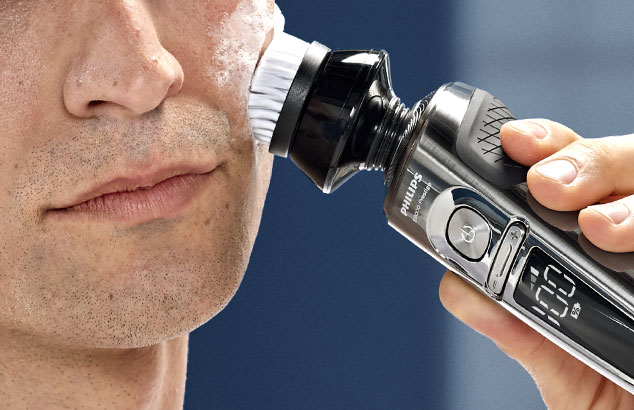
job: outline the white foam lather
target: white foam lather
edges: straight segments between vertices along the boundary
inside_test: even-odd
[[[269,145],[277,122],[284,103],[303,58],[310,45],[306,42],[284,32],[279,28],[283,26],[283,17],[277,8],[276,11],[276,19],[277,23],[274,38],[262,57],[252,79],[248,102],[248,114],[254,138],[261,143]]]

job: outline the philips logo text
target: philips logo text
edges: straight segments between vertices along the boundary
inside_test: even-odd
[[[406,192],[402,203],[401,212],[404,216],[407,216],[410,207],[416,192],[419,183],[422,182],[422,175],[415,173],[410,183]]]

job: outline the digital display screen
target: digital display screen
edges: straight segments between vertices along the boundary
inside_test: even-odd
[[[515,301],[547,325],[558,330],[582,346],[629,376],[634,377],[634,321],[610,304],[593,290],[541,249],[533,247],[529,256],[514,294]]]

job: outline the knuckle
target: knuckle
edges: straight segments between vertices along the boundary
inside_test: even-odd
[[[573,143],[571,146],[571,150],[575,154],[572,156],[577,158],[582,157],[584,163],[596,166],[607,166],[611,164],[614,158],[614,153],[608,144],[604,141],[600,139],[590,140],[592,139],[583,139]]]
[[[550,132],[553,137],[558,140],[568,141],[568,142],[576,140],[580,138],[577,133],[568,127],[560,123],[547,119],[539,120]]]
[[[551,120],[543,118],[539,118],[534,120],[539,123],[540,123],[545,127],[552,133],[556,135],[560,135],[565,133],[570,130],[566,127],[559,123]]]

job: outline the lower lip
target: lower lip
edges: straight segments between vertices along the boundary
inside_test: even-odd
[[[129,224],[137,224],[163,218],[171,218],[179,215],[183,210],[194,198],[210,175],[211,174],[190,174],[173,177],[148,188],[142,188],[135,191],[106,194],[69,208],[49,211],[54,217],[111,221]]]

